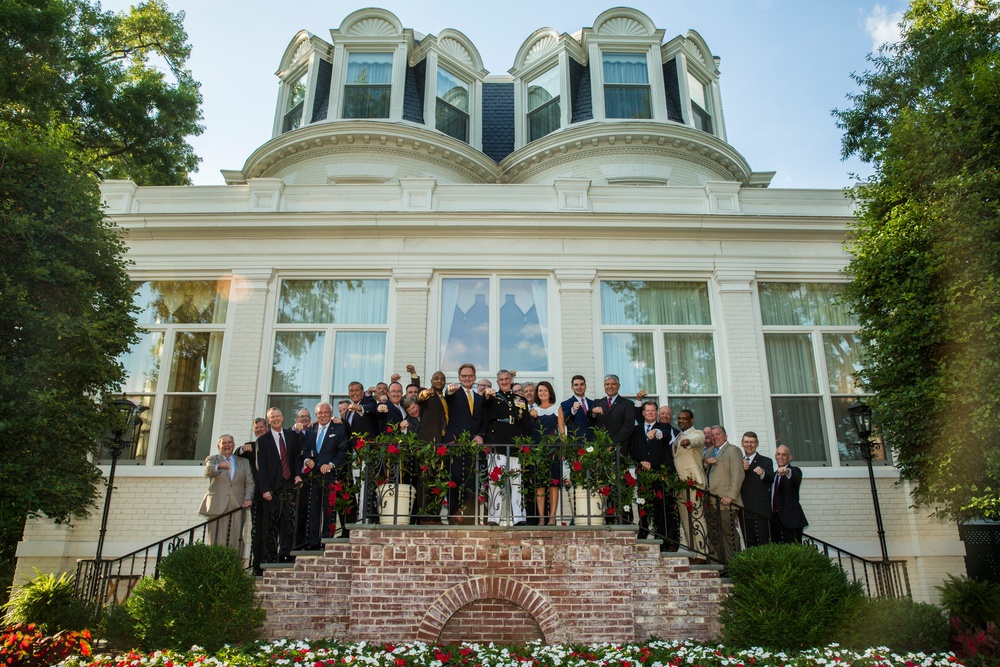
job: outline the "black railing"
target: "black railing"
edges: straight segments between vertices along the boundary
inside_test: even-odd
[[[304,476],[304,482],[276,493],[270,502],[259,497],[249,508],[236,510],[204,522],[114,560],[78,560],[76,594],[101,606],[123,602],[141,577],[157,577],[159,562],[178,547],[197,542],[226,544],[238,550],[248,569],[259,575],[263,565],[291,561],[296,551],[321,548],[323,538],[348,537],[350,526],[357,523],[399,525],[415,523],[441,525],[460,523],[468,525],[595,526],[614,524],[638,524],[638,536],[662,540],[661,550],[686,552],[692,561],[723,565],[745,545],[779,541],[781,533],[772,518],[721,503],[721,499],[697,487],[664,477],[652,482],[616,450],[593,451],[596,445],[545,445],[435,446],[440,459],[367,456],[364,462],[322,475],[316,470]],[[807,534],[802,539],[839,564],[871,596],[910,597],[906,561],[870,561]],[[383,443],[367,443],[371,446],[388,447]]]

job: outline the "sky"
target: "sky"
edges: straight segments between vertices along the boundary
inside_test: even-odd
[[[846,96],[857,89],[849,74],[869,68],[866,56],[881,44],[899,38],[897,25],[906,3],[902,0],[712,0],[705,2],[669,0],[506,0],[496,3],[479,0],[385,0],[367,3],[332,0],[166,0],[171,12],[185,12],[184,25],[193,49],[189,67],[201,85],[204,134],[189,139],[203,162],[191,178],[196,185],[223,185],[220,169],[240,169],[249,155],[270,138],[279,86],[275,72],[290,41],[301,28],[331,43],[330,32],[351,12],[374,5],[393,12],[407,29],[436,35],[446,28],[458,30],[474,42],[491,74],[506,74],[520,46],[537,28],[548,27],[570,34],[593,25],[594,19],[611,6],[626,5],[646,13],[665,34],[664,42],[693,28],[720,59],[720,85],[728,142],[745,157],[754,171],[776,171],[771,188],[842,188],[871,171],[857,160],[841,161],[841,135],[831,111],[851,105]],[[126,10],[135,0],[104,0],[105,10]]]

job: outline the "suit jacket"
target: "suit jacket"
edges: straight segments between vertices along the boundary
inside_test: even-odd
[[[205,476],[210,479],[209,487],[203,499],[199,513],[208,517],[217,516],[240,507],[244,501],[252,501],[254,497],[255,485],[249,462],[244,458],[234,454],[230,459],[232,465],[233,476],[230,480],[229,471],[216,469],[226,459],[221,454],[216,454],[205,458]]]
[[[748,510],[764,517],[769,517],[771,510],[771,490],[774,478],[773,463],[771,459],[761,455],[758,451],[750,463],[750,468],[745,471],[744,480],[741,487],[741,505]],[[759,466],[764,472],[763,479],[752,470]]]
[[[470,414],[467,395],[464,388],[460,387],[458,391],[447,395],[446,400],[449,410],[448,420],[444,437],[444,442],[456,442],[463,432],[468,432],[470,437],[481,436],[485,433],[485,422],[484,397],[478,394],[473,389],[473,408]]]
[[[590,418],[595,428],[602,428],[607,431],[615,445],[626,452],[631,441],[635,420],[635,407],[633,402],[618,394],[609,409],[608,404],[608,397],[601,398],[593,404],[589,413]],[[601,415],[595,415],[594,410],[597,406],[603,410]]]
[[[686,431],[677,434],[671,444],[675,467],[681,482],[691,477],[699,488],[705,488],[706,478],[701,456],[704,445],[704,433],[700,430],[693,427]],[[687,448],[680,446],[679,441],[686,438],[691,442]]]
[[[377,405],[376,410],[384,404],[386,407],[386,412],[377,412],[379,419],[379,433],[385,433],[387,429],[390,425],[394,426],[407,418],[405,410],[401,405],[393,405],[390,400]]]
[[[672,453],[670,448],[671,432],[669,425],[658,422],[653,423],[651,428],[661,431],[661,437],[652,439],[647,438],[645,426],[645,422],[635,425],[629,453],[631,459],[637,464],[643,461],[648,461],[654,470],[662,466],[666,466],[670,470],[674,472],[675,468]]]
[[[791,478],[775,475],[774,500],[779,520],[785,528],[795,529],[807,527],[808,523],[799,502],[799,493],[802,477],[801,469],[794,466],[789,466],[791,473]]]
[[[346,461],[347,454],[351,439],[345,423],[335,424],[331,421],[328,425],[321,444],[317,439],[320,427],[318,423],[311,425],[302,435],[302,455],[304,460],[310,452],[315,451],[314,463],[316,467],[330,463],[336,468],[341,467]]]
[[[593,436],[593,425],[588,416],[588,412],[594,404],[594,400],[589,398],[584,397],[587,404],[587,410],[583,410],[581,406],[574,415],[572,409],[574,404],[578,403],[579,399],[574,395],[560,404],[562,408],[568,436],[579,440],[591,440]]]
[[[356,434],[366,438],[377,437],[379,429],[379,414],[377,411],[378,404],[376,398],[369,396],[364,396],[360,402],[360,404],[364,411],[363,415],[353,412],[348,412],[347,419],[344,420],[347,425],[347,431],[350,436]]]
[[[708,477],[709,487],[710,492],[720,497],[727,497],[739,502],[742,485],[744,480],[743,459],[743,453],[741,448],[727,441],[720,449],[716,457],[717,461]]]
[[[300,473],[302,464],[300,434],[290,429],[283,429],[282,432],[292,476],[287,480],[283,479],[278,443],[272,436],[271,428],[257,440],[257,459],[258,477],[257,481],[261,495],[268,492],[273,493],[291,487],[294,483],[294,477]]]
[[[420,425],[418,431],[418,438],[426,442],[441,442],[447,427],[448,417],[439,394],[430,395],[427,390],[422,390],[418,397],[418,402],[420,406]]]

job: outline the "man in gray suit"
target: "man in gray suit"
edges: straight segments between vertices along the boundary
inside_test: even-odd
[[[198,512],[211,520],[233,510],[251,507],[254,495],[255,485],[249,462],[245,458],[234,455],[235,442],[232,435],[227,434],[221,436],[218,442],[219,454],[208,456],[205,461],[205,476],[211,480],[209,486]],[[221,544],[229,546],[240,551],[245,517],[246,512],[239,512],[209,524],[205,540],[210,544]]]
[[[710,526],[710,540],[713,554],[722,564],[726,564],[731,557],[740,550],[738,526],[738,505],[745,473],[742,465],[743,461],[742,449],[728,442],[728,437],[724,427],[717,425],[712,428],[715,447],[712,457],[708,459],[711,466],[708,476],[708,491],[719,497],[717,509],[712,515],[718,519],[718,525],[714,531]]]

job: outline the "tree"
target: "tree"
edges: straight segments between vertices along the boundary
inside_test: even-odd
[[[856,155],[874,166],[874,174],[853,191],[859,210],[848,249],[853,255],[848,270],[854,280],[846,291],[870,347],[864,359],[866,387],[877,394],[871,399],[885,442],[895,449],[902,478],[914,481],[914,500],[943,516],[1000,518],[1000,314],[1000,22],[1000,3],[995,0],[913,0],[903,20],[901,41],[869,57],[872,69],[854,77],[861,91],[850,96],[852,107],[834,112],[844,134],[843,156]]]
[[[107,13],[83,0],[4,0],[0,10],[0,114],[0,462],[0,572],[12,570],[13,551],[27,517],[42,513],[60,523],[87,514],[94,503],[101,474],[87,457],[96,451],[114,416],[102,408],[101,399],[120,391],[124,369],[116,360],[136,340],[131,288],[118,230],[103,217],[97,185],[101,178],[130,178],[142,184],[184,184],[198,160],[184,137],[200,133],[199,91],[185,65],[189,50],[179,15],[171,15],[159,0],[148,2],[122,14]],[[169,77],[152,64],[166,62]]]

